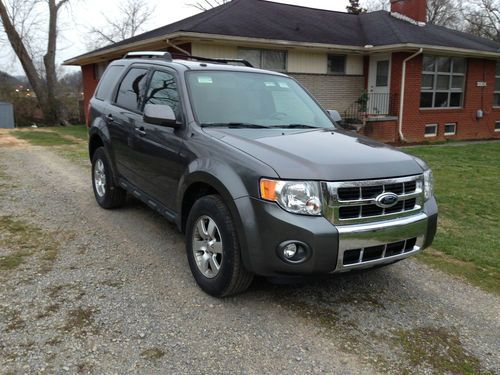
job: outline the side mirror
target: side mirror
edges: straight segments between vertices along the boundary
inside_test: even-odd
[[[327,110],[327,112],[330,116],[336,123],[340,123],[342,120],[342,118],[340,114],[337,110]]]
[[[176,128],[180,125],[177,121],[176,116],[173,110],[169,105],[155,104],[147,104],[144,109],[144,121],[151,124],[158,125],[167,126]]]

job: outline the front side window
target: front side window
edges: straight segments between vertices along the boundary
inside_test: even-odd
[[[466,62],[464,58],[454,58],[428,55],[424,55],[423,61],[420,106],[422,108],[456,108],[462,106],[465,81]]]
[[[246,60],[251,63],[253,67],[257,68],[283,72],[287,71],[287,52],[280,50],[258,49],[242,48],[238,48],[238,58]]]
[[[226,71],[209,71],[205,72],[187,72],[187,82],[193,110],[199,123],[205,126],[217,126],[231,124],[250,124],[265,127],[273,127],[306,126],[328,128],[332,128],[333,124],[324,111],[298,83],[287,77],[266,74]]]
[[[345,74],[346,70],[346,56],[344,55],[328,55],[328,73],[333,74]]]
[[[116,104],[126,109],[137,112],[141,112],[141,101],[147,81],[148,70],[141,68],[131,68],[122,81],[119,88],[116,100]]]
[[[494,95],[494,99],[493,106],[498,107],[500,107],[500,62],[497,62],[496,65],[495,82]]]
[[[150,85],[145,98],[145,104],[157,104],[168,105],[171,107],[178,118],[180,117],[180,104],[176,81],[174,76],[168,72],[160,71],[155,71],[152,76]]]

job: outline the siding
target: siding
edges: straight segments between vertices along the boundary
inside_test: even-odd
[[[288,63],[287,72],[292,73],[321,74],[327,74],[327,68],[328,54],[325,52],[314,52],[306,50],[289,49],[288,52]],[[234,45],[213,44],[196,42],[192,44],[192,55],[213,58],[238,58],[238,46]],[[363,75],[363,57],[356,55],[348,55],[346,62],[346,75]],[[244,46],[250,48],[262,48],[260,47]]]
[[[360,96],[364,88],[364,76],[358,76],[321,75],[315,74],[294,74],[289,74],[303,84],[322,105],[326,109],[333,109],[338,110],[341,114],[353,104]]]

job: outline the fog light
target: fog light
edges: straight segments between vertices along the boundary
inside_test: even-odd
[[[308,245],[302,242],[298,241],[286,241],[277,246],[277,251],[278,255],[284,262],[289,263],[297,264],[305,262],[309,257],[311,253],[310,249]]]
[[[291,259],[296,255],[297,251],[297,246],[295,243],[291,243],[287,245],[286,245],[283,251],[283,255],[288,259]]]

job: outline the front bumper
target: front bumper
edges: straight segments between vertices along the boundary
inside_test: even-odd
[[[427,247],[432,243],[437,228],[437,205],[434,197],[426,202],[422,212],[408,217],[367,224],[336,226],[325,218],[297,215],[286,212],[276,204],[249,197],[234,200],[240,217],[238,230],[242,247],[242,255],[245,267],[249,270],[261,276],[309,275],[348,271],[354,269],[367,268],[396,261],[411,256]],[[310,253],[306,261],[298,264],[287,263],[278,256],[277,249],[280,243],[292,240],[308,244]]]

